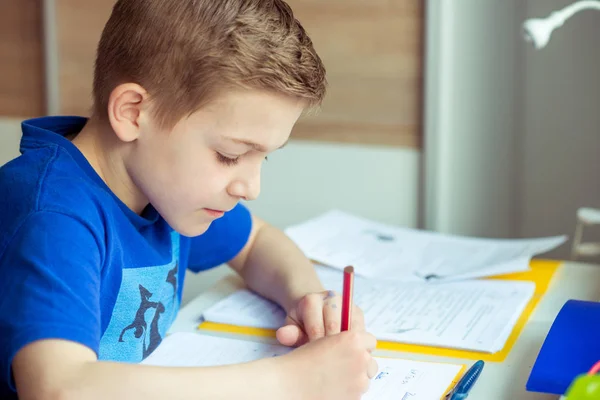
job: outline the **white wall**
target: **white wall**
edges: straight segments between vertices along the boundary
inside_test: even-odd
[[[15,157],[19,155],[19,145],[21,134],[20,120],[4,118],[0,118],[0,166]]]
[[[474,0],[428,0],[427,45],[427,81],[425,173],[426,184],[425,228],[455,234],[495,237],[511,237],[515,231],[515,142],[517,135],[517,108],[514,102],[518,82],[517,35],[519,0],[488,1]]]
[[[549,44],[543,50],[535,50],[528,46],[523,46],[524,78],[523,93],[523,134],[521,142],[522,176],[520,182],[520,220],[519,235],[524,236],[559,234],[573,235],[576,209],[581,206],[600,206],[600,47],[600,11],[588,10],[575,15],[553,33]],[[571,0],[527,0],[525,18],[542,17],[571,3]],[[569,247],[565,246],[556,254],[564,256],[568,255]]]
[[[247,204],[254,212],[279,227],[284,227],[317,215],[332,208],[337,208],[381,221],[409,227],[416,227],[418,223],[418,200],[420,152],[414,149],[334,144],[299,141],[291,141],[286,147],[269,156],[269,160],[263,168],[261,197]]]

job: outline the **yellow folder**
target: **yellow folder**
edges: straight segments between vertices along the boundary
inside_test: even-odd
[[[562,263],[554,260],[532,260],[530,264],[530,270],[525,272],[501,275],[484,279],[521,280],[534,282],[536,286],[534,294],[524,309],[507,340],[503,349],[495,353],[490,353],[420,345],[408,344],[386,341],[378,341],[377,348],[383,350],[408,352],[448,357],[481,360],[495,362],[502,362],[507,356],[537,305],[550,286],[553,276]],[[209,322],[204,322],[199,325],[199,329],[236,334],[267,337],[275,337],[275,331],[271,329],[254,328]]]

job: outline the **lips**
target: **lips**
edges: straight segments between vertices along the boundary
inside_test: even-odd
[[[215,218],[219,218],[223,216],[225,212],[226,211],[211,209],[205,208],[206,213],[210,215],[211,217]]]

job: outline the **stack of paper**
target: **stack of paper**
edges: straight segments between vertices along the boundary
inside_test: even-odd
[[[165,338],[159,347],[147,358],[142,363],[148,365],[154,365],[174,367],[202,367],[241,363],[269,357],[280,356],[293,350],[290,348],[276,345],[209,336],[192,333],[176,333]],[[379,369],[378,373],[372,380],[369,390],[362,398],[366,400],[406,399],[423,400],[442,399],[462,370],[464,366],[455,364],[425,362],[387,358],[377,358]]]
[[[363,310],[368,330],[381,340],[493,353],[502,349],[516,322],[535,291],[534,282],[494,280],[478,280],[433,284],[398,282],[390,284],[357,276],[354,287],[354,301]],[[207,321],[231,325],[273,329],[281,327],[285,319],[285,313],[279,306],[247,290],[240,290],[220,301],[205,311],[202,317]],[[341,293],[343,280],[341,271],[317,265],[317,271],[325,287]]]
[[[418,230],[401,228],[368,220],[339,211],[334,210],[301,224],[287,228],[286,233],[301,249],[307,257],[319,263],[341,269],[349,265],[354,266],[356,273],[370,278],[403,281],[449,281],[526,271],[532,257],[556,248],[567,240],[566,236],[530,239],[485,239],[454,236]]]

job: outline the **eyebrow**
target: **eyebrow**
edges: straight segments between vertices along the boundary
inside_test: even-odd
[[[252,142],[235,138],[229,137],[225,137],[225,139],[241,144],[251,147],[257,151],[267,153],[268,149],[265,147],[259,144]],[[278,149],[280,149],[287,145],[289,138],[287,139],[285,143],[281,145]]]

